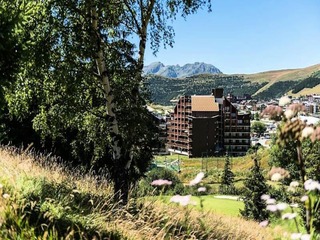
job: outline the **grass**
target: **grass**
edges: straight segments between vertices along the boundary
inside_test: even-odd
[[[204,183],[209,184],[214,184],[219,183],[222,170],[223,172],[225,161],[225,157],[219,157],[197,158],[188,158],[187,156],[171,155],[167,156],[155,156],[155,162],[159,164],[164,165],[165,162],[169,163],[174,161],[178,159],[180,160],[180,165],[181,173],[179,173],[179,177],[183,183],[187,183],[197,175],[200,171],[207,172],[208,177],[204,179]],[[235,174],[235,181],[242,180],[246,177],[250,170],[249,170],[253,165],[253,154],[249,154],[241,157],[231,157],[231,169]],[[262,148],[257,152],[261,158],[260,163],[262,168],[266,172],[268,172],[270,167],[268,165],[268,150]]]
[[[220,214],[224,214],[230,216],[239,216],[239,210],[244,208],[244,205],[242,201],[237,201],[229,199],[226,199],[214,198],[214,196],[202,196],[204,208],[202,209],[215,212]],[[193,197],[192,200],[194,200],[198,203],[196,207],[200,208],[200,199],[196,197]]]
[[[62,165],[57,164],[56,159],[47,156],[43,156],[33,153],[5,147],[0,147],[0,182],[3,186],[0,191],[2,195],[6,193],[11,196],[8,198],[0,197],[0,239],[134,239],[272,239],[282,235],[282,230],[266,229],[260,228],[257,222],[247,221],[236,216],[236,209],[241,202],[217,199],[207,196],[203,197],[206,208],[215,209],[210,211],[180,207],[172,204],[164,204],[157,201],[130,198],[127,206],[119,206],[117,202],[113,202],[113,189],[106,179],[102,181],[91,174],[82,174],[81,169],[74,169],[70,171]]]
[[[195,209],[200,210],[209,211],[213,213],[217,213],[220,215],[231,216],[235,217],[239,216],[239,210],[244,208],[244,205],[242,201],[238,201],[229,199],[215,198],[214,195],[204,195],[206,196],[201,196],[201,198],[203,202],[203,209],[201,209],[200,204],[200,197],[198,197],[192,196],[191,201],[194,201],[196,204]],[[165,197],[165,201],[168,203],[170,198],[171,197]]]

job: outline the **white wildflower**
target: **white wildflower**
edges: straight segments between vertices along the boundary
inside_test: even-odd
[[[287,109],[284,113],[284,114],[287,120],[288,119],[292,119],[293,118],[295,114],[293,110],[289,109]]]
[[[298,208],[300,206],[296,203],[292,203],[294,204],[290,204],[290,207],[294,208]]]
[[[302,139],[307,138],[313,134],[314,130],[314,128],[309,126],[306,127],[302,130],[301,137],[304,138]]]
[[[300,200],[302,201],[300,202],[304,202],[307,201],[309,197],[307,195],[303,195],[305,196],[302,196]]]
[[[294,187],[294,188],[299,186],[299,182],[297,181],[293,181],[290,183],[290,187]]]
[[[309,234],[302,234],[300,239],[303,240],[310,240],[311,239],[311,235]]]
[[[205,192],[206,191],[206,187],[200,187],[196,190],[199,192]]]
[[[291,103],[291,99],[287,96],[284,96],[280,98],[279,101],[279,106],[284,106],[290,103]]]
[[[278,210],[281,211],[285,210],[288,206],[288,204],[284,203],[279,203],[276,205]]]
[[[310,179],[308,180],[304,183],[304,185],[305,189],[309,191],[309,190],[313,191],[311,190],[316,190],[316,189],[320,190],[320,183],[317,181],[315,181],[311,179]]]
[[[10,195],[6,193],[4,195],[3,193],[3,198],[6,199],[10,198]]]
[[[205,174],[203,172],[199,172],[201,173],[198,173],[196,177],[194,178],[196,179],[191,180],[189,185],[191,186],[198,185],[196,184],[200,183],[203,178]]]
[[[266,200],[270,199],[270,195],[264,194],[262,195],[261,196],[261,200],[267,201]]]
[[[282,219],[285,220],[286,219],[290,220],[295,218],[297,215],[297,213],[286,213],[282,215]]]
[[[276,205],[272,205],[274,204],[270,205],[267,205],[266,210],[273,212],[276,212],[278,210]]]
[[[4,188],[3,187],[2,183],[1,185],[0,183],[0,189]]]
[[[291,235],[291,239],[293,240],[300,239],[300,237],[303,235],[300,233],[292,233]]]
[[[271,181],[275,181],[276,182],[282,179],[282,175],[279,173],[274,173],[271,177]]]
[[[272,198],[270,198],[266,200],[266,204],[275,204],[276,202],[276,200]]]

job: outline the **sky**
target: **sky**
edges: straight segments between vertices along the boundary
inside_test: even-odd
[[[195,15],[188,16],[186,20],[179,18],[171,24],[175,30],[175,43],[173,48],[160,49],[155,57],[149,47],[146,51],[145,65],[159,61],[166,65],[183,65],[188,63],[203,62],[214,65],[224,73],[230,74],[235,73],[254,73],[272,70],[302,68],[320,63],[320,0],[212,0],[212,12],[209,13],[205,10],[198,11]]]

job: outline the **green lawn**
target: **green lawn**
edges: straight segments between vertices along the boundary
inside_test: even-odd
[[[215,199],[213,195],[209,195],[205,196],[201,196],[201,197],[203,201],[203,210],[208,211],[210,211],[230,216],[238,216],[239,214],[239,209],[243,209],[244,205],[242,201],[239,201],[227,199],[220,199],[216,198]],[[196,202],[198,204],[195,206],[197,209],[201,209],[200,204],[200,197],[192,196],[191,200]],[[169,202],[169,201],[171,197],[167,196],[166,195],[165,200]]]
[[[239,210],[244,208],[244,202],[240,201],[229,199],[214,198],[214,195],[208,195],[200,197],[203,199],[203,210],[208,211],[214,212],[228,216],[240,216],[240,214]],[[277,219],[273,217],[271,217],[272,219],[271,223],[272,222],[270,226],[273,228],[280,227],[284,229],[289,232],[297,232],[297,230],[295,224],[293,220],[281,220],[281,217]],[[196,202],[198,204],[194,207],[200,210],[201,209],[200,204],[200,198],[195,196],[192,196],[191,200]],[[169,201],[171,197],[166,195],[165,200],[165,201],[169,202]],[[304,230],[300,225],[300,231],[304,232]],[[300,217],[298,217],[298,221],[301,221]],[[288,210],[284,212],[289,212],[289,210]],[[172,204],[174,203],[169,203]]]
[[[241,201],[226,199],[214,198],[214,196],[210,195],[207,196],[200,196],[203,200],[203,204],[204,210],[208,210],[214,212],[216,212],[220,214],[224,214],[230,216],[237,216],[241,213],[239,213],[239,209],[243,209],[245,204]],[[197,208],[201,209],[200,208],[200,198],[198,197],[192,197],[192,200],[197,202]]]

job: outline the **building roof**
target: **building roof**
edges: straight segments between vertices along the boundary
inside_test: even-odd
[[[210,95],[206,96],[191,96],[191,110],[197,112],[206,112],[219,111],[219,105],[216,101],[215,103],[215,97]]]

